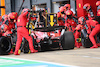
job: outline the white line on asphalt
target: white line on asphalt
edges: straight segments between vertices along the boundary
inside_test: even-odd
[[[100,57],[96,57],[86,56],[81,56],[83,57],[92,58],[96,59],[100,59]]]
[[[46,63],[59,65],[65,66],[76,67],[81,67],[79,66],[68,65],[62,64],[51,62],[42,61],[34,60],[30,60],[26,59],[16,58],[10,57],[0,56],[1,57],[14,59],[23,60],[33,61],[38,62]]]

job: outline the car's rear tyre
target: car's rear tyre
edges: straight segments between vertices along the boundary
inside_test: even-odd
[[[74,37],[73,33],[69,31],[67,31],[61,36],[61,40],[60,38],[62,47],[65,51],[65,49],[74,49],[75,40]]]
[[[0,37],[0,55],[4,55],[9,53],[11,50],[11,46],[12,48],[11,42],[9,38],[5,37],[1,36],[3,37]]]
[[[87,33],[85,29],[84,28],[81,32],[81,38],[82,46],[86,48],[89,48],[93,46],[91,41],[90,40],[88,36],[87,38]]]

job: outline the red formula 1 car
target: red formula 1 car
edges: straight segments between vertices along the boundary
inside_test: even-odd
[[[34,25],[38,27],[34,27],[36,28],[34,29],[31,28],[32,32],[31,33],[32,38],[33,36],[33,41],[35,49],[40,51],[44,51],[54,49],[52,48],[65,49],[74,49],[74,47],[75,41],[74,36],[72,32],[67,31],[66,32],[64,28],[66,27],[63,26],[58,26],[57,21],[57,15],[52,13],[48,13],[46,17],[47,17],[46,24],[47,24],[46,27],[43,27],[43,24],[39,24],[42,22],[38,23],[40,22],[37,23],[36,21]],[[28,42],[24,42],[25,46],[24,47],[24,53],[25,53],[29,52],[29,48],[27,48],[28,46]]]
[[[39,51],[43,51],[50,50],[54,48],[63,49],[74,49],[75,40],[74,39],[73,33],[68,31],[64,31],[64,26],[52,26],[50,27],[41,27],[33,29],[33,30],[31,34],[32,35],[34,39],[34,43],[35,49]],[[27,46],[24,46],[24,53],[26,53],[30,50],[26,48],[28,47]],[[27,41],[26,43],[28,43]]]

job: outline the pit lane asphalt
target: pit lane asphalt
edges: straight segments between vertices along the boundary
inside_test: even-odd
[[[4,57],[18,58],[30,60],[35,60],[42,61],[51,62],[63,64],[68,65],[78,66],[83,67],[100,67],[100,47],[98,48],[92,49],[88,48],[84,48],[82,47],[78,49],[68,50],[58,50],[52,51],[40,52],[36,53],[26,54],[21,53],[21,54],[17,56],[13,54],[9,55],[4,55]]]

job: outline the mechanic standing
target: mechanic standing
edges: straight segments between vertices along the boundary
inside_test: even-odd
[[[65,20],[66,18],[65,13],[66,9],[65,11],[66,8],[63,6],[60,7],[60,12],[57,13],[58,21],[59,26],[64,26]]]
[[[65,27],[67,27],[68,31],[72,31],[74,34],[75,27],[76,29],[77,24],[73,19],[73,12],[71,10],[67,10],[65,14],[66,14],[67,18],[67,20],[65,20]]]
[[[91,7],[89,3],[87,3],[83,6],[83,10],[84,9],[87,11],[88,15],[88,19],[91,20],[92,20],[94,16],[93,9],[92,11]]]
[[[97,1],[96,3],[97,11],[100,10],[100,1]]]
[[[34,49],[32,38],[33,37],[29,36],[29,32],[27,28],[26,29],[27,20],[28,22],[29,13],[29,9],[26,8],[22,10],[22,14],[18,17],[17,24],[17,40],[16,44],[15,53],[13,54],[17,55],[21,55],[18,53],[22,40],[23,36],[29,43],[29,47],[32,54],[33,53],[38,52],[38,51]]]

